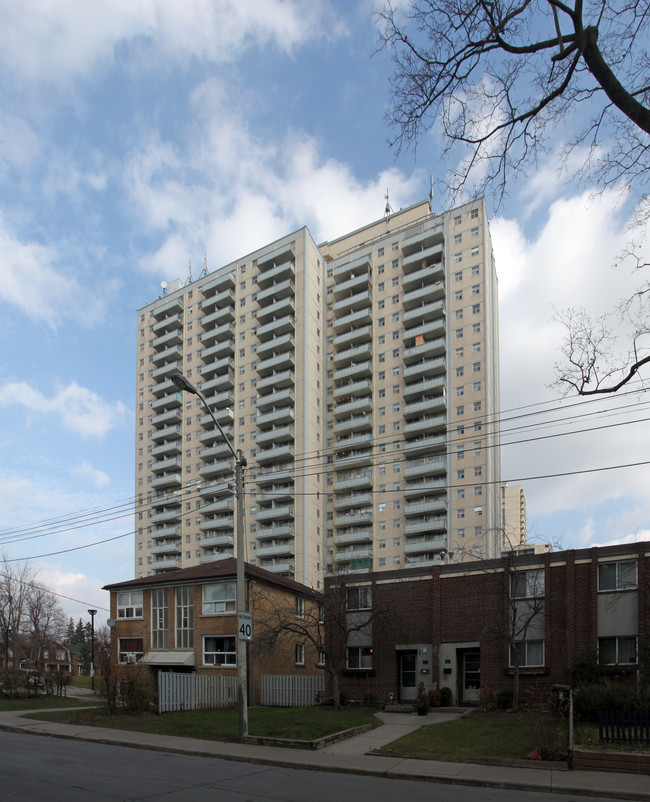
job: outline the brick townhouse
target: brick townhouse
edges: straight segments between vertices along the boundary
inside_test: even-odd
[[[111,618],[114,622],[111,640],[111,666],[142,664],[154,671],[196,672],[202,674],[236,676],[237,622],[236,591],[236,559],[228,558],[179,570],[109,585]],[[263,674],[322,675],[322,659],[307,637],[300,636],[312,622],[317,623],[322,594],[302,584],[247,563],[245,567],[246,609],[252,613],[254,641],[248,655],[248,695],[252,704],[259,696],[259,677]]]
[[[429,688],[450,687],[455,704],[477,704],[482,689],[495,691],[513,687],[514,665],[518,662],[522,693],[530,685],[542,691],[557,683],[568,683],[571,666],[584,656],[593,657],[617,676],[633,679],[650,645],[650,542],[629,545],[535,554],[519,554],[506,558],[341,577],[329,577],[326,592],[347,592],[349,616],[367,615],[367,624],[348,643],[329,641],[328,648],[333,659],[346,658],[340,689],[347,699],[364,699],[370,695],[378,699],[414,700],[420,680]]]

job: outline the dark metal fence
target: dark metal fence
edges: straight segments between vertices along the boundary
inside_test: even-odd
[[[635,711],[631,712],[611,711],[598,712],[599,736],[601,742],[610,743],[650,744],[650,713]]]

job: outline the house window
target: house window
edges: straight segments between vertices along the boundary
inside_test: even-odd
[[[347,589],[347,610],[352,610],[371,609],[371,586],[362,586],[360,587],[352,587]]]
[[[326,658],[325,652],[321,650],[319,650],[318,655],[318,666],[321,667],[325,666]]]
[[[153,649],[164,649],[168,648],[168,613],[167,588],[153,589],[151,595],[151,612],[152,642],[151,644]]]
[[[296,665],[304,666],[305,662],[305,652],[304,643],[295,643],[295,661]]]
[[[136,663],[142,658],[144,653],[142,637],[137,638],[118,638],[118,659],[120,663]]]
[[[544,666],[544,640],[523,641],[517,644],[519,651],[519,667],[539,667]],[[512,667],[516,665],[516,646],[511,646],[510,665]]]
[[[203,647],[203,661],[205,665],[219,665],[236,666],[236,639],[234,635],[232,636],[205,636]]]
[[[600,665],[614,665],[637,664],[637,641],[636,637],[609,637],[609,638],[598,638],[598,656]]]
[[[304,598],[300,597],[296,597],[295,602],[295,613],[296,617],[300,618],[304,618],[305,612]]]
[[[193,648],[193,588],[190,586],[184,586],[176,589],[176,648]]]
[[[203,614],[217,613],[234,612],[236,608],[236,584],[233,582],[220,582],[222,583],[211,584],[203,586]]]
[[[347,668],[351,670],[367,670],[372,668],[372,647],[366,647],[358,646],[356,647],[348,647],[347,652]]]
[[[141,589],[140,591],[123,592],[119,592],[117,596],[117,614],[118,618],[141,618],[143,614],[142,600],[143,596]]]
[[[532,598],[544,596],[544,573],[542,569],[536,570],[518,571],[511,574],[511,598]]]
[[[637,588],[637,565],[635,560],[624,561],[598,564],[598,591],[624,590]]]

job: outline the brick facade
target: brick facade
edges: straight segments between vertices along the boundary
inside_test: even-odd
[[[371,585],[373,609],[386,611],[383,619],[372,626],[372,668],[344,669],[340,689],[347,700],[412,698],[414,686],[404,687],[402,672],[409,661],[415,659],[416,684],[422,680],[427,688],[451,687],[455,703],[478,702],[479,691],[509,689],[513,682],[508,631],[514,608],[510,588],[511,573],[541,571],[544,579],[542,597],[534,611],[525,641],[535,641],[535,656],[543,648],[543,664],[520,667],[521,692],[547,693],[554,683],[568,684],[571,667],[584,655],[596,656],[601,636],[637,636],[637,663],[612,666],[612,674],[633,679],[644,649],[650,648],[650,542],[630,545],[517,556],[510,559],[435,566],[427,569],[403,570],[349,578],[350,585]],[[599,592],[599,564],[636,562],[637,586]],[[467,688],[463,680],[463,666],[476,666],[480,661],[480,675],[468,674]],[[331,654],[341,654],[344,644],[334,644],[329,632]],[[618,608],[629,612],[618,622]],[[402,667],[403,654],[412,653]]]

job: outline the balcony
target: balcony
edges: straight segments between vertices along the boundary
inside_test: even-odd
[[[205,461],[209,461],[219,456],[228,457],[232,452],[228,442],[221,438],[216,428],[213,432],[207,434],[214,434],[215,444],[214,446],[201,450],[200,457]]]
[[[294,454],[294,446],[294,444],[260,450],[257,454],[257,462],[260,464],[265,464],[279,460],[293,460]],[[258,478],[258,485],[259,483],[259,476]]]
[[[162,444],[152,448],[151,453],[152,457],[159,457],[167,455],[177,454],[181,452],[182,448],[181,441],[177,439],[169,442],[163,442]]]
[[[402,278],[402,287],[404,292],[408,292],[416,286],[423,283],[430,284],[436,282],[441,284],[444,280],[444,269],[442,263],[441,263],[405,274]]]
[[[159,512],[153,514],[150,519],[152,525],[160,523],[167,523],[173,521],[178,521],[181,517],[182,513],[181,513],[180,505],[177,507],[168,509],[166,508]]]
[[[265,492],[256,494],[256,504],[271,504],[274,502],[279,502],[289,500],[293,501],[294,495],[294,487],[293,483],[285,485],[274,485],[268,488]]]
[[[229,495],[209,503],[205,504],[199,509],[202,515],[209,515],[217,513],[233,513],[234,505],[234,500],[232,494]]]
[[[207,311],[215,307],[233,307],[235,302],[235,297],[233,289],[226,289],[204,299],[201,307],[203,311]]]
[[[258,558],[279,556],[292,557],[294,556],[295,548],[293,538],[292,538],[286,542],[270,545],[258,546],[255,552]]]
[[[293,297],[289,296],[281,299],[265,307],[258,309],[256,315],[257,320],[262,324],[268,324],[272,322],[277,318],[284,317],[288,315],[295,317],[295,305]]]
[[[435,479],[436,480],[426,479],[420,479],[408,482],[403,491],[405,497],[421,496],[427,493],[434,492],[437,490],[446,490],[447,482],[445,478]]]
[[[211,277],[201,284],[199,290],[204,297],[210,297],[213,293],[217,293],[224,289],[230,288],[234,288],[235,284],[235,276],[233,271],[226,273],[221,273]]]
[[[338,420],[354,413],[370,413],[373,409],[373,402],[371,396],[365,396],[346,403],[337,404],[334,409],[333,413],[336,420]]]
[[[348,276],[352,273],[356,273],[364,271],[369,271],[371,264],[371,254],[367,254],[351,261],[336,267],[334,271],[334,277],[337,282],[341,282],[346,281]]]
[[[232,547],[234,542],[234,534],[223,533],[218,535],[202,535],[201,542],[201,548],[210,548],[228,546]]]
[[[335,545],[357,544],[360,543],[373,541],[373,535],[372,530],[367,529],[363,530],[355,530],[347,532],[337,533],[334,537],[334,541]]]
[[[178,345],[182,344],[182,329],[164,333],[153,340],[153,346],[156,351],[164,350],[174,345]]]
[[[369,305],[368,307],[348,314],[335,320],[333,326],[337,335],[343,333],[349,329],[361,326],[369,326],[372,322],[372,309]]]
[[[293,387],[294,381],[294,374],[292,370],[276,372],[257,381],[257,387],[258,392],[264,389],[268,389],[273,388],[277,390],[281,388]]]
[[[368,448],[337,453],[335,457],[335,466],[337,470],[342,470],[347,468],[362,467],[371,464],[373,460],[373,454],[370,442],[366,442]]]
[[[373,473],[371,469],[367,471],[359,472],[351,476],[339,475],[333,486],[335,492],[349,491],[371,487],[373,483]]]
[[[287,261],[283,263],[264,271],[258,275],[258,286],[265,288],[271,283],[277,282],[283,279],[295,279],[295,266],[293,261]]]
[[[260,343],[257,348],[257,352],[258,358],[263,358],[271,354],[279,354],[288,351],[293,351],[295,348],[295,339],[292,332],[283,335],[277,336]]]
[[[420,268],[424,262],[434,259],[437,263],[441,264],[441,260],[444,254],[444,242],[439,242],[419,250],[415,250],[411,253],[404,256],[402,262],[404,272],[409,272],[409,267],[411,270]]]
[[[293,423],[295,419],[295,413],[292,406],[285,406],[278,409],[274,409],[264,414],[257,414],[257,425],[260,427],[270,424]]]
[[[364,342],[370,342],[372,339],[372,330],[371,326],[362,326],[335,337],[333,344],[335,348],[340,350]]]
[[[355,507],[372,505],[374,499],[371,493],[347,493],[349,494],[337,496],[334,503],[335,510],[351,509]]]
[[[233,486],[231,481],[223,481],[221,482],[212,482],[204,484],[200,487],[199,493],[202,498],[212,497],[214,496],[221,495],[227,492],[232,492]]]
[[[202,532],[217,532],[223,530],[232,530],[234,526],[234,520],[233,516],[229,516],[218,516],[210,518],[202,522],[199,527]],[[202,535],[201,543],[203,543],[203,539],[207,535]]]
[[[183,322],[182,314],[178,313],[164,317],[153,324],[152,329],[153,333],[159,336],[161,332],[171,331],[175,329],[182,328]]]
[[[427,520],[415,519],[407,520],[404,527],[404,534],[406,535],[430,532],[438,532],[447,530],[447,521],[446,517],[442,516],[440,517],[432,517]]]
[[[406,466],[404,470],[404,476],[407,478],[421,476],[427,476],[442,473],[446,473],[447,469],[447,456],[443,456],[433,457],[424,457],[407,460]]]
[[[442,281],[437,282],[417,285],[409,292],[405,292],[402,297],[402,302],[404,309],[410,309],[428,302],[437,301],[445,298],[445,287]]]
[[[339,562],[352,560],[372,558],[372,547],[365,547],[367,548],[353,549],[349,548],[338,551],[333,555],[334,561]]]
[[[199,367],[199,372],[202,378],[203,378],[216,374],[231,374],[234,370],[234,361],[232,357],[229,356],[203,365]]]
[[[257,473],[256,482],[259,487],[263,487],[273,483],[292,480],[294,475],[293,466],[287,467],[286,462],[276,464],[266,465],[263,473]]]
[[[334,519],[334,525],[338,527],[361,526],[359,525],[372,523],[373,517],[372,509],[369,508],[364,510],[358,510],[354,513],[346,515],[339,516]]]
[[[257,328],[257,336],[260,341],[265,341],[269,336],[273,337],[288,333],[293,332],[295,327],[295,317],[292,312],[283,316],[279,316],[272,320],[268,323]]]
[[[271,538],[285,537],[294,535],[294,527],[293,523],[276,526],[259,527],[256,533],[256,539],[262,541]]]
[[[231,459],[227,460],[216,461],[208,464],[200,468],[199,473],[202,477],[214,476],[228,474],[233,472],[233,463]]]
[[[437,391],[438,395],[442,390],[444,399],[444,393],[446,382],[444,375],[422,381],[406,384],[403,389],[403,394],[406,399],[415,395],[423,395],[427,393],[433,393]]]
[[[438,374],[445,373],[446,369],[446,357],[438,357],[433,359],[422,359],[421,361],[407,365],[404,369],[404,376],[405,380],[412,380],[431,377]]]
[[[406,504],[404,514],[407,518],[413,515],[424,515],[442,512],[446,512],[448,503],[446,495],[439,495],[426,500],[420,500]]]
[[[182,475],[179,473],[166,473],[153,479],[150,486],[154,489],[159,490],[163,488],[177,487],[181,485],[182,481]]]
[[[407,324],[416,321],[429,322],[445,316],[445,301],[444,300],[435,301],[431,303],[419,305],[403,313],[403,318],[404,325],[408,328]]]
[[[181,559],[180,555],[175,557],[162,557],[153,561],[151,566],[154,571],[158,572],[176,570],[181,567]]]
[[[344,401],[351,397],[372,395],[372,384],[370,380],[363,380],[361,381],[352,381],[335,387],[333,395],[336,400],[343,399]]]
[[[406,365],[425,359],[445,354],[446,348],[446,342],[444,337],[439,337],[425,341],[421,341],[416,345],[404,349],[403,354],[404,361]],[[409,331],[409,339],[411,339],[411,335]],[[414,341],[419,338],[413,337]]]
[[[161,538],[165,539],[167,538],[174,537],[179,538],[181,534],[181,525],[171,525],[169,526],[163,526],[159,528],[155,528],[151,534],[153,540],[155,541]]]
[[[276,558],[271,558],[260,561],[260,567],[270,572],[279,574],[290,577],[293,577],[295,568],[293,561],[277,561]]]
[[[153,380],[159,380],[164,377],[170,376],[175,373],[179,371],[181,367],[181,361],[175,361],[173,362],[169,362],[162,365],[160,367],[153,371],[151,375]]]
[[[273,355],[272,357],[258,362],[256,370],[259,376],[267,376],[272,373],[285,370],[294,371],[294,355],[292,351],[288,351],[283,353]]]
[[[182,545],[179,538],[165,542],[156,541],[156,544],[151,547],[151,555],[174,554],[180,554],[182,550]]]
[[[180,412],[181,402],[180,394],[176,393],[172,395],[170,390],[170,395],[165,395],[156,399],[151,402],[150,407],[153,410],[157,410],[168,411],[172,409],[178,409]],[[173,388],[173,385],[170,381],[169,383]]]
[[[364,291],[351,294],[334,303],[334,311],[335,315],[348,315],[352,313],[372,306],[372,297],[370,291],[366,289]]]
[[[344,281],[335,285],[333,291],[335,300],[338,300],[347,294],[353,293],[356,291],[367,289],[370,279],[370,275],[368,269],[362,273],[356,274]]]
[[[258,397],[256,401],[258,412],[262,410],[269,410],[269,408],[280,407],[291,409],[295,402],[295,398],[293,388],[289,388],[272,391]]]
[[[273,303],[281,299],[295,296],[295,287],[292,279],[286,279],[273,284],[263,289],[258,289],[257,298],[257,302],[263,307],[269,302]]]
[[[207,315],[202,317],[199,322],[201,326],[205,329],[211,328],[215,325],[222,325],[234,322],[235,316],[234,306],[224,306]]]
[[[268,430],[262,431],[257,434],[257,444],[260,446],[272,443],[284,443],[290,441],[292,442],[294,438],[294,429],[293,424],[289,426],[281,426],[272,428]]]
[[[199,358],[205,362],[218,358],[231,357],[234,353],[234,339],[224,339],[218,341],[212,346],[202,349],[199,354]]]
[[[342,368],[351,363],[372,359],[372,347],[370,343],[365,343],[341,350],[334,354],[333,363],[338,368]]]
[[[234,402],[234,396],[232,390],[226,389],[212,395],[209,394],[217,388],[223,387],[224,383],[224,376],[206,382],[202,382],[200,388],[208,403],[211,409],[223,407],[231,407]],[[232,385],[232,378],[228,377],[231,383]],[[218,418],[220,414],[215,413]]]
[[[372,435],[369,433],[364,433],[359,435],[337,438],[335,445],[335,449],[337,453],[341,452],[343,450],[354,449],[361,446],[366,445],[370,447],[372,444]]]
[[[179,344],[163,350],[163,351],[153,354],[152,359],[153,363],[157,365],[161,363],[173,361],[176,362],[182,358],[182,348],[179,342]]]
[[[167,426],[161,429],[152,431],[151,435],[151,439],[155,442],[178,439],[181,437],[181,425],[175,425],[173,426]]]
[[[152,315],[156,320],[160,320],[166,317],[182,312],[183,308],[183,304],[182,297],[178,296],[166,302],[163,302],[152,311]]]
[[[209,346],[209,343],[215,340],[234,343],[234,332],[233,327],[227,323],[220,326],[212,328],[202,333],[200,337],[200,341],[202,345]]]
[[[289,519],[294,517],[294,506],[292,502],[291,504],[274,504],[270,507],[259,509],[256,515],[256,520],[260,522],[265,521],[269,521],[279,519]]]
[[[262,271],[258,277],[258,283],[263,283],[266,274],[274,269],[278,264],[282,264],[294,261],[295,246],[293,240],[277,247],[262,256],[257,257],[257,265],[259,270]]]
[[[437,552],[447,548],[447,538],[445,536],[441,537],[408,539],[404,546],[404,553],[409,554]]]
[[[372,415],[358,415],[356,416],[352,416],[346,419],[340,420],[334,425],[334,433],[337,435],[341,435],[352,432],[370,431],[372,428]]]
[[[424,415],[414,420],[409,421],[403,427],[404,435],[423,434],[440,429],[446,429],[446,415],[440,414],[438,415]]]
[[[337,382],[352,378],[357,379],[362,379],[372,375],[372,362],[369,360],[356,363],[354,363],[348,367],[335,371],[334,378]]]
[[[406,441],[403,448],[405,455],[411,455],[426,452],[430,453],[435,451],[446,450],[447,444],[447,436],[445,431],[443,433],[435,435],[422,437],[415,439]]]
[[[153,417],[152,422],[153,426],[158,426],[167,423],[179,424],[182,419],[182,411],[179,407],[171,410],[167,410]]]
[[[215,549],[211,551],[206,550],[200,557],[200,564],[205,564],[222,560],[228,557],[232,557],[234,553],[233,548],[224,547],[220,549]]]

